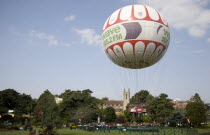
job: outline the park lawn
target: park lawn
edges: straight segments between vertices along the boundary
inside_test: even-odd
[[[69,135],[67,134],[74,135],[108,135],[106,134],[111,135],[122,135],[122,133],[109,133],[95,132],[91,132],[80,130],[60,130],[58,131],[59,135]],[[208,129],[196,129],[198,130],[198,134],[209,133],[210,133],[210,128],[206,128]],[[149,132],[145,133],[140,134],[142,135],[152,135],[152,133],[148,133]]]
[[[81,130],[58,130],[59,135],[122,135],[122,133],[108,133],[96,132],[92,132]],[[142,133],[141,135],[152,135],[152,133],[144,133],[146,134]],[[124,132],[123,134],[125,134]]]
[[[199,134],[208,133],[210,133],[210,128],[206,128],[202,129],[197,129]]]
[[[13,131],[9,132],[10,131],[6,132],[0,132],[0,135],[29,135],[29,132],[21,132]]]
[[[122,133],[109,133],[95,132],[91,132],[80,130],[58,130],[59,135],[122,135]],[[15,132],[11,131],[13,132],[0,132],[0,135],[27,135],[30,133],[28,132]],[[199,134],[206,133],[210,133],[210,128],[206,128],[208,129],[197,129]],[[140,134],[142,135],[152,135],[152,133],[148,133],[149,132],[145,133]]]

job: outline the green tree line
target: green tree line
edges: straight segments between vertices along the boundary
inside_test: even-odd
[[[121,115],[116,116],[114,108],[108,107],[104,109],[102,108],[104,101],[108,100],[107,96],[101,99],[92,96],[92,91],[88,89],[82,90],[73,91],[69,89],[65,91],[59,95],[53,95],[49,90],[45,90],[39,97],[38,99],[33,99],[30,95],[18,93],[15,89],[6,89],[0,92],[0,116],[1,114],[0,123],[1,127],[14,125],[21,126],[29,127],[33,125],[36,126],[42,126],[53,125],[59,127],[63,125],[67,125],[67,126],[84,124],[91,123],[97,123],[99,118],[103,122],[130,123],[158,123],[164,125],[172,126],[183,125],[183,126],[188,125],[199,127],[201,123],[205,123],[209,117],[208,105],[203,102],[198,94],[193,95],[189,100],[187,105],[185,109],[174,109],[174,104],[171,99],[169,99],[167,94],[162,93],[158,96],[154,96],[146,90],[141,90],[132,96],[130,102],[127,107],[127,109],[134,107],[146,109],[146,113],[142,113],[137,115],[132,113],[127,110],[121,113]],[[62,102],[56,104],[55,97],[62,98]],[[8,114],[8,110],[13,110],[14,117]]]

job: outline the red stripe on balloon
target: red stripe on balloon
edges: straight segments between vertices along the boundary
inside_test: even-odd
[[[119,9],[119,13],[118,13],[116,21],[112,24],[109,24],[109,23],[111,16],[109,18],[107,22],[105,23],[107,23],[105,29],[104,27],[103,31],[107,29],[109,27],[116,24],[129,21],[138,20],[146,20],[160,23],[160,24],[164,25],[169,28],[168,24],[164,24],[160,15],[159,12],[158,12],[155,10],[157,13],[159,17],[159,19],[157,21],[150,18],[148,10],[146,7],[147,6],[144,6],[146,13],[146,17],[141,19],[140,19],[136,17],[135,18],[134,11],[134,5],[132,5],[131,17],[129,19],[125,20],[121,20],[120,17],[121,12],[123,8]]]
[[[158,42],[149,40],[131,40],[127,41],[119,42],[108,47],[105,51],[107,53],[108,53],[108,49],[111,49],[113,51],[115,50],[113,49],[115,45],[119,45],[124,52],[123,47],[124,43],[128,42],[132,44],[131,45],[135,48],[135,44],[140,41],[144,43],[146,47],[149,43],[153,43],[157,46],[156,47],[155,51],[157,48],[157,47],[162,46],[163,46],[163,49],[166,49],[166,46]],[[134,52],[134,49],[133,50]]]

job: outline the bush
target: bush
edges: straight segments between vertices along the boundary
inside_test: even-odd
[[[46,125],[48,126],[44,128],[39,130],[40,134],[41,135],[57,135],[58,134],[56,128],[53,128],[53,125],[49,124],[50,125]]]
[[[18,126],[12,126],[7,128],[9,129],[7,130],[20,130],[20,127]]]

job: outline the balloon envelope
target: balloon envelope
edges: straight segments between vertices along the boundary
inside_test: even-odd
[[[106,21],[103,28],[102,38],[105,51],[108,57],[116,64],[122,67],[134,69],[144,68],[152,65],[158,62],[162,58],[166,51],[168,47],[170,39],[170,32],[168,24],[166,20],[154,9],[150,7],[141,5],[131,5],[119,9],[112,13],[110,17]]]

